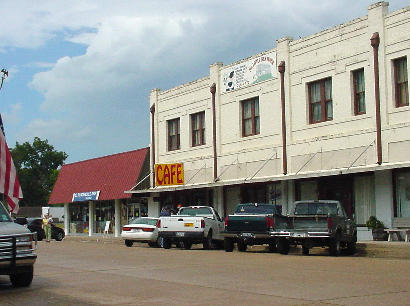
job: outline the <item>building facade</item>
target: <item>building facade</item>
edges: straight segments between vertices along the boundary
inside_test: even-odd
[[[342,201],[347,213],[361,228],[359,240],[371,237],[364,226],[370,215],[376,215],[388,228],[396,221],[410,225],[410,117],[407,59],[410,55],[410,6],[389,14],[387,2],[379,2],[368,7],[368,15],[304,38],[296,40],[286,37],[278,40],[275,48],[225,66],[221,63],[211,64],[209,76],[165,91],[156,88],[150,93],[151,127],[151,186],[148,191],[156,207],[201,204],[213,205],[222,216],[231,213],[237,204],[242,202],[266,202],[281,205],[284,213],[288,212],[294,200],[315,199],[330,199]],[[183,164],[183,183],[175,183],[171,177],[178,177],[177,173],[164,172],[164,164]],[[137,194],[144,191],[130,190]]]
[[[134,187],[146,189],[149,185],[143,185],[149,183],[143,180],[149,173],[149,148],[145,148],[63,165],[60,171],[49,200],[49,204],[64,204],[64,226],[66,234],[77,235],[86,235],[90,236],[107,233],[118,237],[121,233],[121,227],[129,222],[132,218],[156,214],[157,208],[152,213],[153,204],[149,205],[150,199],[142,194],[136,196],[123,192]],[[138,180],[143,183],[137,184]]]

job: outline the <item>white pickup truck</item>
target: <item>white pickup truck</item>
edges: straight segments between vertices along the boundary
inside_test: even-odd
[[[193,243],[194,244],[202,243],[204,249],[210,249],[213,243],[220,245],[223,245],[223,237],[221,233],[224,229],[224,223],[214,208],[206,206],[190,206],[188,207],[183,207],[179,210],[177,215],[171,216],[164,216],[159,218],[157,225],[159,231],[158,234],[160,240],[163,248],[168,249],[171,247],[172,243],[178,244],[182,242],[184,249],[190,249]]]
[[[33,266],[36,260],[37,256],[35,252],[37,245],[36,234],[31,232],[24,226],[14,223],[1,202],[0,204],[0,275],[9,275],[11,283],[15,287],[25,287],[31,284],[33,277]]]

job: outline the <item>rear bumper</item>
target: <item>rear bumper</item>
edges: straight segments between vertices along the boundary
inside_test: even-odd
[[[271,233],[262,233],[242,232],[222,232],[221,235],[225,238],[244,239],[242,240],[251,239],[265,239],[274,238],[269,234]]]
[[[269,234],[273,237],[296,238],[294,239],[318,238],[330,238],[333,236],[332,233],[326,232],[313,232],[315,231],[309,232],[296,232],[284,231],[281,231],[277,232],[272,232]]]
[[[168,238],[176,240],[187,240],[202,241],[204,237],[204,232],[195,232],[181,231],[175,232],[167,231],[163,231],[158,233],[158,236],[164,238]]]

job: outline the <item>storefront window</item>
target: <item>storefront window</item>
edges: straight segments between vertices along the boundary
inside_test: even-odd
[[[74,203],[69,206],[70,216],[70,232],[71,234],[82,233],[88,233],[89,231],[89,212],[88,203]]]
[[[410,172],[398,172],[395,176],[396,210],[396,216],[400,218],[410,218]]]

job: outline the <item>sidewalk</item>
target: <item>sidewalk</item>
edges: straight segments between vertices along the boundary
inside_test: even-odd
[[[392,241],[394,242],[380,241],[362,241],[357,243],[357,251],[354,257],[386,258],[395,259],[399,259],[410,260],[410,243],[408,242]],[[100,235],[96,236],[70,235],[65,237],[65,240],[77,241],[93,243],[103,243],[124,244],[122,237],[115,237],[112,235],[106,236]],[[320,248],[314,248],[312,253],[322,253],[328,251]],[[253,246],[252,250],[262,250],[266,247],[262,246]],[[297,252],[300,250],[295,250],[295,254]],[[294,253],[292,251],[289,253]]]

